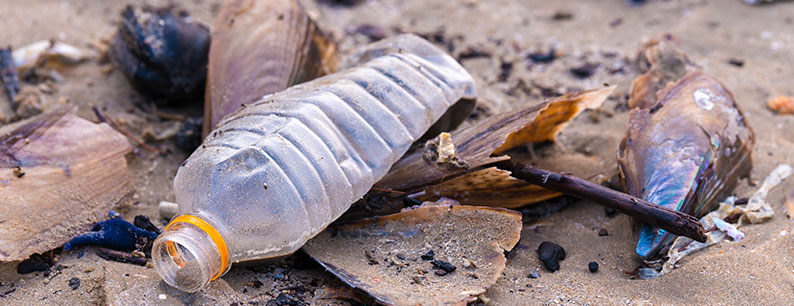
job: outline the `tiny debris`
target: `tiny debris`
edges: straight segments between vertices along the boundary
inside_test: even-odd
[[[740,68],[744,66],[744,60],[732,58],[728,60],[728,63],[732,65]]]
[[[134,221],[133,224],[137,227],[160,235],[161,231],[158,227],[154,225],[148,217],[144,215],[138,215],[134,217]]]
[[[767,105],[770,109],[778,113],[783,115],[788,114],[794,114],[794,98],[787,96],[779,96],[768,100]]]
[[[147,264],[148,260],[144,257],[137,257],[129,253],[98,247],[96,250],[96,254],[100,257],[106,260],[115,261],[123,263],[128,263],[143,266]]]
[[[476,265],[468,259],[464,257],[463,259],[462,257],[462,266],[465,268],[476,268]]]
[[[33,255],[19,263],[17,267],[17,273],[22,274],[27,274],[33,272],[39,272],[48,271],[53,264],[51,260],[48,256],[44,256],[40,254],[33,254]]]
[[[19,78],[17,74],[16,67],[13,59],[12,52],[11,48],[9,47],[4,49],[0,49],[0,80],[3,83],[10,100],[13,101],[16,95],[20,90],[19,82]]]
[[[598,235],[599,236],[608,236],[608,230],[603,228],[599,230]]]
[[[588,264],[588,270],[592,273],[596,273],[598,271],[599,267],[598,263],[594,261]]]
[[[537,251],[539,255],[539,259],[544,263],[544,265],[549,272],[554,272],[560,269],[559,262],[560,260],[564,260],[566,255],[565,250],[560,246],[556,244],[551,242],[545,241],[540,244]]]
[[[433,260],[435,255],[434,251],[433,250],[429,250],[428,252],[420,256],[422,260],[427,260],[425,261]]]
[[[173,137],[174,142],[176,146],[188,152],[195,150],[202,142],[202,131],[203,117],[189,117],[183,122],[182,126]]]
[[[591,63],[588,62],[576,67],[574,67],[568,70],[574,75],[574,76],[581,79],[588,78],[593,75],[596,69],[600,66],[599,64]]]
[[[540,277],[540,275],[537,270],[534,270],[534,269],[529,272],[528,277],[532,279],[536,279]]]
[[[492,56],[493,54],[491,51],[483,49],[482,47],[470,46],[463,50],[458,54],[457,59],[460,60],[478,58],[487,58]]]
[[[788,216],[790,220],[794,220],[794,190],[791,190],[787,193],[786,193],[784,201]]]
[[[16,166],[13,171],[14,176],[16,176],[18,178],[22,178],[25,174],[19,166]]]
[[[431,263],[435,269],[440,269],[435,271],[437,275],[445,275],[454,271],[458,268],[457,267],[450,263],[446,261],[440,260],[432,260]],[[439,274],[439,271],[440,270],[444,272],[443,274]]]
[[[158,211],[160,215],[163,219],[169,220],[179,213],[179,207],[177,203],[175,203],[167,201],[161,201],[158,206]]]
[[[80,286],[80,279],[76,277],[72,277],[74,278],[69,279],[68,283],[69,287],[73,290],[77,290]]]
[[[554,48],[552,48],[547,52],[536,52],[530,53],[527,57],[534,63],[544,63],[544,64],[553,62],[556,58],[556,52]]]
[[[552,20],[557,21],[563,21],[570,20],[574,17],[573,13],[566,11],[556,11],[552,17]]]

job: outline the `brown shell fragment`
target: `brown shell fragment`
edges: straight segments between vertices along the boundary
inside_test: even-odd
[[[271,0],[265,1],[243,0],[225,1],[215,22],[210,49],[204,132],[205,136],[225,116],[265,95],[280,91],[292,85],[304,82],[336,71],[338,64],[336,44],[321,31],[296,0]]]
[[[607,98],[614,90],[617,86],[610,86],[599,89],[567,94],[554,99],[549,103],[549,107],[542,111],[532,123],[517,131],[510,134],[501,146],[492,152],[494,154],[500,154],[512,148],[528,144],[547,141],[554,141],[557,135],[569,122],[585,109],[596,109],[600,107]]]
[[[420,150],[408,154],[395,164],[387,175],[375,187],[406,191],[412,191],[445,179],[450,179],[481,166],[507,159],[507,156],[492,157],[492,155],[502,152],[506,141],[511,141],[511,145],[518,145],[537,140],[542,141],[554,139],[557,133],[577,114],[585,108],[599,107],[616,87],[610,86],[602,88],[567,94],[539,104],[530,104],[511,111],[495,115],[473,125],[451,132],[453,142],[456,148],[456,156],[466,167],[447,164],[439,164],[432,160],[425,159],[425,152]]]
[[[50,250],[62,245],[72,237],[90,229],[92,224],[103,219],[113,205],[127,198],[132,193],[132,186],[129,180],[125,155],[133,149],[127,139],[106,124],[95,124],[75,115],[73,108],[62,108],[52,112],[37,116],[28,121],[7,129],[0,134],[0,205],[0,261],[11,261],[22,260],[33,254]]]
[[[335,275],[350,285],[366,292],[383,304],[392,305],[462,305],[494,284],[506,265],[504,252],[513,248],[518,242],[522,226],[520,213],[497,208],[451,205],[428,205],[395,214],[364,220],[351,224],[333,226],[311,240],[303,247],[304,251]],[[432,256],[427,255],[432,250]]]

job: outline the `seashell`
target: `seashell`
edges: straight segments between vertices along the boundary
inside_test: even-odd
[[[146,94],[159,98],[164,102],[183,100],[194,98],[202,94],[207,72],[206,64],[210,40],[208,28],[195,22],[186,14],[175,15],[170,8],[135,7],[127,6],[122,13],[122,20],[109,49],[111,57],[137,89]]]
[[[174,184],[175,195],[181,213],[202,216],[222,224],[231,259],[235,261],[279,256],[293,252],[337,218],[370,189],[427,129],[453,104],[463,98],[475,98],[473,79],[453,58],[418,36],[407,34],[375,43],[367,50],[401,50],[393,53],[384,53],[356,67],[291,87],[284,91],[263,97],[224,118],[178,171]]]
[[[720,201],[729,195],[737,185],[740,177],[749,175],[752,166],[751,157],[754,135],[730,93],[724,86],[712,77],[700,72],[691,72],[673,84],[669,85],[657,93],[657,101],[647,101],[631,111],[628,131],[618,150],[619,171],[625,190],[633,195],[663,206],[690,214],[698,218],[715,209]],[[638,237],[637,254],[647,261],[657,261],[665,255],[676,237],[662,230],[634,222]]]
[[[265,1],[243,0],[225,1],[215,22],[210,50],[205,116],[204,135],[213,129],[222,118],[240,108],[241,104],[249,104],[264,96],[336,71],[338,64],[336,52],[336,44],[323,34],[296,0],[271,0]]]
[[[22,260],[33,254],[50,250],[62,245],[74,236],[90,229],[93,223],[104,219],[111,207],[131,195],[132,187],[127,171],[127,164],[124,155],[132,150],[128,140],[105,123],[96,124],[74,115],[76,108],[66,107],[50,113],[46,113],[11,127],[0,133],[0,216],[0,261]]]
[[[303,250],[330,272],[352,287],[363,290],[384,305],[464,305],[494,285],[504,270],[507,262],[504,254],[518,244],[522,227],[521,214],[515,211],[499,208],[452,205],[442,201],[382,217],[361,220],[352,224],[334,225],[307,243]]]

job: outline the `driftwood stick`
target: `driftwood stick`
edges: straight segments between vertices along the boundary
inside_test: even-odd
[[[705,230],[698,219],[691,215],[659,206],[644,200],[570,175],[566,175],[518,164],[508,160],[496,163],[495,166],[503,170],[510,171],[513,177],[553,190],[582,199],[588,200],[600,205],[617,210],[648,224],[665,230],[676,235],[685,236],[700,242],[706,242]]]

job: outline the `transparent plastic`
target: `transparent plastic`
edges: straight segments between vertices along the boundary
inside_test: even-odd
[[[170,285],[186,292],[195,292],[208,284],[213,278],[222,273],[221,256],[215,243],[210,239],[209,235],[194,225],[180,222],[170,225],[167,230],[162,233],[155,242],[152,249],[152,256],[155,268],[164,281]]]
[[[411,146],[422,135],[459,99],[474,99],[474,83],[471,77],[453,58],[418,36],[407,34],[372,44],[353,57],[354,67],[263,97],[221,120],[215,129],[179,169],[173,185],[180,213],[195,216],[211,224],[222,236],[228,248],[231,262],[274,257],[292,253],[336,219],[367,192]],[[155,260],[158,271],[167,281],[173,264]]]

